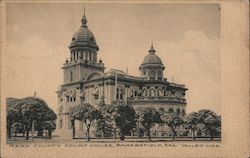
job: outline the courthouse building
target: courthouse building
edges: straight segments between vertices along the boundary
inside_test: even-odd
[[[69,112],[72,107],[84,103],[89,103],[99,109],[98,104],[103,100],[106,104],[110,104],[116,100],[123,100],[135,108],[133,109],[153,107],[162,114],[166,112],[176,112],[181,115],[185,115],[186,104],[185,95],[187,88],[183,85],[170,82],[167,79],[163,74],[165,67],[162,61],[158,56],[152,44],[148,52],[145,52],[145,59],[137,59],[142,61],[141,65],[138,66],[140,73],[140,77],[132,76],[120,70],[112,69],[106,71],[104,61],[97,59],[99,47],[97,43],[94,35],[87,25],[87,19],[85,15],[81,18],[81,25],[80,27],[73,36],[69,48],[70,50],[69,57],[62,66],[64,77],[63,83],[59,88],[57,92],[58,96],[58,101],[59,107],[57,123],[57,132],[60,134],[68,134],[72,133],[72,126],[69,117]],[[170,130],[162,125],[156,125],[152,130],[153,136],[162,136]],[[83,122],[77,122],[75,126],[76,128],[76,135],[80,137],[84,137],[86,133]],[[94,128],[91,131],[91,136],[95,136],[96,132]]]

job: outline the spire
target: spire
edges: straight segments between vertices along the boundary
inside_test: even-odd
[[[85,3],[84,6],[84,14],[81,20],[82,24],[82,27],[87,27],[87,19],[85,13]]]
[[[153,45],[153,39],[151,42],[151,47],[149,51],[150,54],[154,54],[155,52]]]
[[[84,5],[84,17],[85,15],[85,3]]]

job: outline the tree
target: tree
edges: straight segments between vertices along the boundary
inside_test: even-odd
[[[183,119],[176,113],[165,113],[165,114],[161,116],[162,121],[168,125],[171,129],[173,134],[172,135],[172,139],[175,140],[176,131],[176,127],[178,127],[183,124]]]
[[[199,123],[199,117],[197,113],[195,112],[193,112],[189,114],[184,117],[184,124],[186,128],[191,130],[193,135],[193,139],[195,140],[196,138],[196,134],[197,126]]]
[[[144,109],[138,109],[136,116],[137,120],[139,123],[140,124],[145,128],[148,134],[148,140],[151,141],[151,135],[150,130],[154,123],[161,123],[161,120],[159,112],[156,109],[152,108],[148,108]]]
[[[116,129],[117,127],[120,128],[121,134],[121,138],[130,133],[131,129],[133,129],[135,126],[135,112],[133,108],[129,105],[122,101],[116,101],[109,105],[105,105],[101,107],[101,111],[102,113],[103,119],[102,123],[100,127],[101,127],[109,131],[112,131],[114,138],[115,140],[116,138]]]
[[[15,128],[16,125],[15,124],[13,128],[13,124],[19,120],[21,120],[21,118],[17,104],[19,101],[19,99],[13,98],[7,98],[6,101],[6,105],[7,121],[7,128],[8,138],[11,138],[12,129]]]
[[[135,119],[135,112],[132,106],[129,105],[123,102],[115,102],[114,105],[115,106],[117,107],[117,114],[118,114],[115,118],[116,125],[120,128],[121,137],[122,139],[126,137],[124,136],[131,133],[130,132],[134,127],[135,129],[136,124]]]
[[[49,108],[47,104],[44,100],[37,97],[24,97],[26,98],[18,99],[12,99],[7,102],[7,109],[8,113],[7,116],[8,124],[15,123],[22,123],[24,128],[24,130],[26,133],[26,139],[29,139],[29,133],[32,127],[33,122],[38,123],[42,121],[56,120],[56,114]]]
[[[100,111],[99,111],[89,104],[85,103],[73,107],[69,114],[70,118],[73,123],[72,125],[73,127],[73,139],[74,137],[75,130],[74,125],[74,120],[84,121],[83,122],[85,123],[87,130],[87,141],[91,140],[90,139],[90,128],[92,124],[93,121],[96,120],[100,119],[102,117]]]
[[[203,131],[205,131],[210,137],[212,141],[213,139],[213,137],[217,134],[215,133],[220,133],[221,127],[221,117],[219,116],[214,112],[210,110],[204,109],[203,109],[199,111],[198,110],[199,122],[200,123],[204,125],[203,127]]]

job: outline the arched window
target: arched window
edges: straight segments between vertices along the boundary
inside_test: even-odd
[[[147,89],[143,89],[142,94],[143,97],[147,97]]]
[[[173,109],[171,107],[169,110],[169,113],[173,113]]]
[[[159,109],[159,114],[162,115],[165,113],[165,110],[162,108]]]
[[[187,114],[186,113],[184,109],[183,108],[182,113],[183,116]]]
[[[156,90],[152,89],[150,91],[150,96],[154,97],[155,95],[155,91]]]

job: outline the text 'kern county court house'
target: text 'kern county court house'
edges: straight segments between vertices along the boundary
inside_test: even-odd
[[[140,77],[131,76],[123,71],[112,69],[106,72],[104,64],[101,60],[97,61],[97,53],[99,49],[93,33],[88,29],[86,16],[84,15],[81,20],[81,25],[78,31],[75,33],[69,46],[70,52],[70,60],[67,59],[62,68],[64,73],[64,83],[59,87],[58,94],[58,101],[59,107],[56,132],[61,135],[68,136],[72,136],[72,125],[69,116],[69,112],[72,107],[84,103],[89,103],[96,108],[99,109],[98,104],[103,100],[106,104],[110,104],[116,100],[122,100],[132,106],[135,110],[139,108],[146,108],[151,107],[156,109],[161,114],[165,112],[176,112],[181,115],[185,115],[186,106],[185,93],[187,89],[184,85],[177,84],[169,82],[164,78],[163,73],[165,68],[161,60],[158,56],[157,56],[152,44],[149,51],[146,55],[142,63],[139,67]],[[152,129],[152,136],[166,136],[167,133],[172,133],[169,128],[165,125],[156,124]],[[86,130],[83,122],[75,121],[76,137],[86,137]],[[94,125],[90,132],[91,137],[96,137],[96,129]]]

